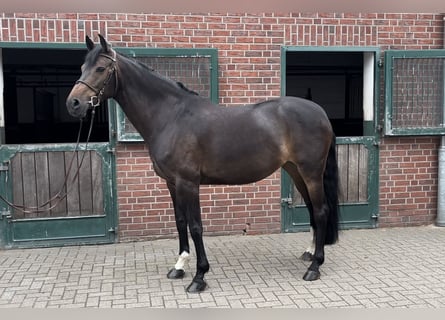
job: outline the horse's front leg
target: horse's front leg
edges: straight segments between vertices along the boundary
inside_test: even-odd
[[[196,273],[191,283],[187,288],[186,291],[192,293],[198,293],[203,291],[207,285],[204,279],[205,274],[209,271],[209,265],[205,250],[202,236],[203,232],[199,196],[199,183],[195,183],[187,181],[177,181],[176,186],[176,196],[177,210],[185,214],[190,231],[191,236],[194,242],[197,259]]]
[[[185,274],[184,268],[185,264],[189,261],[190,257],[190,251],[187,230],[187,219],[184,210],[178,209],[176,198],[176,189],[175,184],[167,182],[168,189],[169,189],[174,207],[176,225],[179,237],[179,256],[177,262],[173,268],[168,272],[167,277],[170,279],[182,279]]]

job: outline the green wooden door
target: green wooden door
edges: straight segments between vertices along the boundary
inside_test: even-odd
[[[283,46],[281,52],[281,95],[297,96],[312,100],[324,108],[330,120],[337,137],[336,143],[340,185],[340,222],[342,228],[360,228],[375,227],[378,214],[378,128],[376,120],[378,116],[378,103],[380,95],[379,48],[369,47],[319,47]],[[282,200],[282,232],[292,232],[309,229],[309,213],[301,197],[288,174],[283,169],[281,190]]]
[[[3,80],[4,88],[0,94],[0,113],[3,117],[0,131],[0,194],[10,202],[28,207],[41,206],[59,192],[64,193],[68,191],[67,197],[60,201],[54,200],[42,209],[52,209],[36,213],[24,213],[11,207],[0,199],[0,248],[54,246],[75,244],[108,243],[114,241],[116,228],[116,195],[114,182],[115,161],[113,151],[115,143],[114,130],[114,109],[107,108],[106,103],[97,109],[91,139],[95,143],[89,143],[78,176],[74,177],[77,167],[80,163],[84,153],[85,145],[75,154],[75,143],[61,143],[75,141],[78,125],[66,110],[65,101],[73,85],[80,75],[80,66],[84,59],[86,49],[84,44],[52,43],[0,42],[0,76]],[[68,170],[70,159],[74,159],[72,170]],[[68,174],[67,187],[63,187],[66,174]],[[81,141],[85,141],[82,135]]]
[[[337,155],[339,171],[340,189],[340,222],[342,228],[368,228],[375,227],[376,220],[378,212],[378,148],[374,137],[341,137],[337,139]],[[309,213],[300,195],[296,189],[289,175],[283,169],[282,174],[282,228],[283,232],[295,232],[309,229]]]
[[[116,228],[116,207],[113,201],[114,188],[113,184],[114,164],[113,154],[109,143],[90,143],[86,152],[83,146],[74,154],[75,144],[0,145],[0,193],[11,202],[28,207],[41,205],[45,203],[62,189],[62,194],[66,192],[68,196],[60,201],[55,199],[44,207],[45,211],[36,213],[26,213],[8,206],[5,202],[0,200],[0,247],[35,247],[80,244],[103,243],[109,243],[114,241]],[[65,175],[68,175],[66,187],[64,187]],[[73,165],[70,171],[69,164],[73,158]],[[76,177],[76,169],[80,166],[79,172]]]

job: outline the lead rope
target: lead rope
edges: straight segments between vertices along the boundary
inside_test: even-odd
[[[71,190],[75,180],[78,176],[86,154],[88,145],[91,135],[95,114],[95,109],[96,105],[92,105],[90,125],[84,151],[80,163],[77,168],[75,174],[72,179],[70,184],[70,188],[67,187],[68,178],[74,162],[74,158],[77,157],[77,152],[79,151],[80,143],[81,132],[82,132],[83,121],[81,118],[80,123],[79,130],[75,148],[62,185],[60,190],[52,197],[44,203],[40,205],[27,207],[23,205],[19,205],[11,202],[3,197],[0,193],[0,199],[6,203],[9,206],[23,213],[29,214],[36,213],[48,212],[56,207],[66,198],[68,194]],[[43,209],[52,202],[57,201],[48,208]],[[65,188],[67,191],[63,192]]]

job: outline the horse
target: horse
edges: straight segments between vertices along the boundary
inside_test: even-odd
[[[303,259],[312,261],[302,279],[311,282],[320,278],[320,267],[324,262],[324,246],[335,243],[338,238],[338,172],[334,133],[328,117],[322,107],[312,101],[295,97],[281,97],[246,106],[230,107],[215,104],[180,83],[161,75],[152,69],[137,61],[116,52],[103,36],[99,34],[100,44],[96,44],[86,35],[87,54],[81,69],[81,75],[74,85],[66,101],[67,110],[73,117],[84,118],[90,109],[94,109],[107,99],[114,99],[143,138],[148,148],[155,172],[165,181],[172,200],[179,241],[179,256],[175,265],[166,276],[171,279],[184,278],[184,265],[190,258],[189,231],[196,251],[196,273],[185,291],[198,294],[207,288],[204,278],[210,266],[205,252],[199,195],[200,185],[213,184],[236,185],[252,183],[266,178],[281,167],[289,174],[303,198],[310,214],[310,222],[313,233],[312,245],[303,254]]]

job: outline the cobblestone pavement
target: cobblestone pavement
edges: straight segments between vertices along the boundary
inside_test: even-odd
[[[185,278],[181,280],[168,280],[165,273],[175,264],[178,244],[176,239],[92,246],[79,246],[56,248],[8,250],[0,251],[0,308],[15,307],[51,308],[87,307],[122,308],[145,307],[170,308],[202,308],[207,307],[240,308],[284,307],[311,308],[356,307],[360,308],[407,307],[445,307],[445,228],[428,226],[421,227],[363,230],[346,230],[341,232],[339,244],[326,247],[326,260],[321,270],[322,276],[320,280],[308,283],[301,279],[309,263],[298,259],[310,240],[309,233],[281,234],[250,236],[230,236],[204,237],[211,269],[206,277],[208,289],[200,294],[188,294],[183,290],[191,280],[196,261],[193,253]]]

